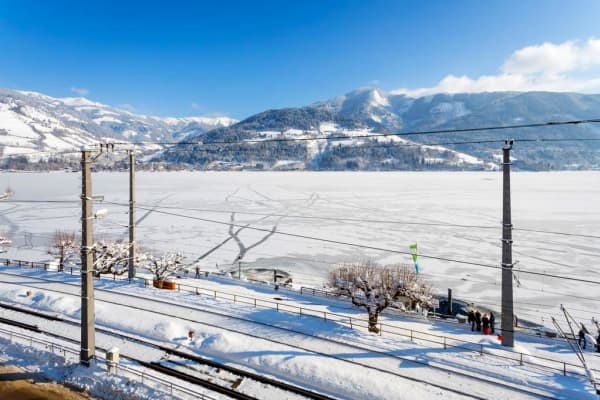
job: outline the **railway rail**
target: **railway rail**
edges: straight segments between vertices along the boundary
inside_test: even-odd
[[[471,380],[475,380],[479,383],[484,382],[516,392],[529,395],[538,398],[555,398],[539,390],[534,390],[512,383],[505,382],[478,374],[469,373],[444,366],[439,363],[434,364],[397,355],[370,347],[334,340],[316,335],[312,335],[282,327],[267,324],[213,311],[203,310],[192,307],[183,306],[161,300],[147,298],[147,297],[128,294],[127,297],[137,297],[143,300],[166,304],[179,307],[197,312],[217,315],[257,325],[261,325],[287,332],[307,336],[355,350],[366,351],[387,358],[392,358],[426,367]],[[317,354],[326,357],[338,359],[345,362],[377,370],[379,368],[355,360],[351,360],[331,354],[317,351],[312,349],[254,335],[235,329],[212,325],[204,321],[184,317],[172,314],[160,312],[155,309],[149,309],[118,303],[119,305],[183,320],[190,322],[194,322],[241,334],[275,343],[281,344]],[[382,370],[384,372],[398,377],[428,384],[446,390],[475,398],[486,398],[467,393],[445,385],[423,380],[395,372]],[[25,277],[34,281],[47,281],[63,285],[75,286],[59,281],[49,280],[42,278]],[[43,290],[48,290],[74,296],[79,296],[69,292],[34,286],[27,284],[28,286]],[[97,289],[98,290],[108,292],[114,295],[124,296],[111,290]],[[98,301],[111,302],[106,300],[99,299]]]

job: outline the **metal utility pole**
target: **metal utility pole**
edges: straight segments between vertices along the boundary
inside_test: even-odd
[[[242,280],[241,279],[241,261],[242,260],[238,261],[238,279]]]
[[[128,277],[130,280],[134,278],[136,273],[135,268],[135,157],[134,150],[128,150],[129,158],[129,250],[128,273]]]
[[[93,275],[93,258],[92,249],[93,245],[92,232],[92,200],[91,167],[92,161],[90,157],[91,152],[87,150],[82,150],[81,168],[82,172],[82,230],[81,253],[82,264],[81,277],[81,340],[80,363],[86,366],[90,365],[95,356],[94,298]]]
[[[514,330],[513,321],[514,317],[513,298],[513,285],[512,238],[511,206],[510,187],[510,151],[512,148],[513,140],[505,140],[503,148],[503,211],[502,234],[502,287],[501,310],[502,314],[501,318],[502,340],[502,346],[514,347]]]

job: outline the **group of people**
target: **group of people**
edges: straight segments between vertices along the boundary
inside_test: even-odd
[[[583,324],[581,324],[581,327],[578,334],[578,341],[579,345],[582,349],[586,349],[586,344],[587,340],[586,335],[589,335],[589,333]],[[600,328],[599,330],[598,337],[597,337],[595,345],[596,345],[596,351],[600,353]],[[589,340],[593,342],[593,338]]]
[[[495,334],[495,317],[492,311],[488,314],[484,313],[482,314],[479,310],[475,310],[471,309],[468,314],[468,321],[471,325],[471,331],[483,332],[484,335]]]

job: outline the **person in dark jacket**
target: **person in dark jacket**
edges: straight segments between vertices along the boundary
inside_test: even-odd
[[[475,314],[476,329],[479,333],[481,330],[481,316],[482,316],[479,310],[477,310]]]
[[[490,312],[489,321],[490,322],[491,334],[495,334],[495,317],[493,313],[494,312]]]
[[[470,323],[471,327],[471,331],[474,331],[475,327],[475,314],[473,310],[471,309],[468,314],[468,322]]]
[[[488,335],[489,333],[489,327],[490,321],[488,316],[486,315],[488,314],[483,314],[482,321],[483,329],[483,333],[484,335]]]
[[[600,353],[600,329],[599,332],[596,342],[597,352]]]
[[[578,333],[579,339],[578,338],[579,346],[582,346],[583,349],[586,349],[586,340],[584,328],[582,327]],[[582,344],[582,340],[583,342],[583,347]]]

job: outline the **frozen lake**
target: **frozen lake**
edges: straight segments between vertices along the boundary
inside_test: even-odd
[[[335,263],[373,259],[381,263],[411,263],[410,256],[282,235],[281,232],[327,239],[407,252],[409,244],[418,242],[419,253],[499,266],[501,258],[501,226],[502,174],[497,172],[171,172],[158,173],[142,172],[137,174],[137,193],[138,209],[138,244],[155,252],[170,250],[184,252],[189,263],[198,260],[203,269],[237,269],[236,260],[243,248],[242,268],[260,267],[285,269],[293,276],[294,282],[320,286]],[[15,243],[8,253],[9,257],[36,260],[48,259],[47,244],[56,229],[80,231],[80,173],[2,173],[0,177],[0,189],[9,184],[16,194],[11,200],[70,200],[74,203],[20,203],[0,202],[0,227]],[[600,172],[512,173],[513,225],[517,228],[600,236]],[[518,261],[517,268],[599,281],[600,239],[514,230],[514,259]],[[558,315],[560,303],[566,304],[577,317],[588,320],[593,315],[599,318],[600,286],[517,272],[520,287],[514,289],[518,314],[548,325],[550,315]],[[500,270],[423,258],[419,261],[421,271],[440,294],[452,287],[457,298],[475,300],[492,308],[500,308]],[[95,208],[109,208],[107,219],[94,221],[94,238],[126,238],[128,178],[126,173],[95,173],[93,177],[93,193],[121,205],[97,204]],[[232,211],[235,226],[232,230],[242,246],[229,234]],[[265,238],[275,226],[277,231],[255,247],[250,247]],[[448,226],[448,224],[468,225],[477,227]]]

